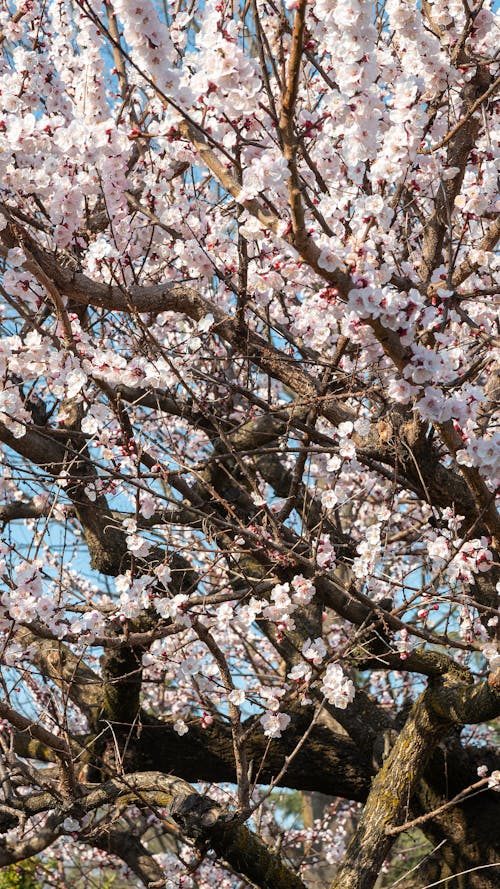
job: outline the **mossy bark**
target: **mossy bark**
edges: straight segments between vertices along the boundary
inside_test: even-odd
[[[488,681],[474,685],[461,682],[461,673],[452,672],[430,686],[416,702],[390,753],[374,779],[358,828],[348,847],[331,889],[372,889],[394,840],[388,831],[409,816],[411,801],[436,745],[447,736],[453,727],[460,724],[482,722],[498,714],[500,702],[500,673],[491,674]]]

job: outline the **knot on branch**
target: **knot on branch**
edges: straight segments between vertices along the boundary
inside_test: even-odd
[[[221,816],[221,808],[214,801],[195,793],[184,796],[175,796],[170,806],[170,814],[173,819],[189,837],[197,841],[202,841],[206,839],[207,832],[212,829]]]

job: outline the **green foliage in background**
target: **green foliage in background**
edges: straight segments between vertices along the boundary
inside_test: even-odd
[[[37,866],[38,864],[35,859],[27,859],[17,864],[11,865],[0,870],[0,889],[41,889],[41,885],[36,877]]]

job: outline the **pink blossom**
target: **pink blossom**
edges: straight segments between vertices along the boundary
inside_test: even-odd
[[[272,739],[276,739],[281,737],[282,733],[287,727],[291,721],[291,717],[287,714],[278,712],[264,713],[260,720],[260,721],[264,729],[264,735]]]
[[[186,724],[183,719],[179,719],[175,721],[173,728],[175,732],[180,736],[185,735],[189,730]]]
[[[321,690],[326,699],[334,706],[340,709],[345,709],[348,705],[354,699],[355,691],[353,682],[345,676],[339,663],[332,663],[327,666],[326,672],[321,686]]]

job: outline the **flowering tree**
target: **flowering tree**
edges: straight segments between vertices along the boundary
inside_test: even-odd
[[[417,825],[432,852],[397,884],[409,888],[464,872],[470,889],[494,889],[499,879],[500,758],[493,747],[493,721],[500,713],[500,658],[495,641],[498,618],[500,520],[494,502],[499,473],[500,338],[494,300],[500,289],[498,172],[500,158],[499,19],[488,0],[380,0],[263,0],[156,3],[152,0],[2,0],[0,84],[0,252],[2,259],[0,435],[2,450],[0,867],[45,853],[54,861],[123,862],[145,886],[303,888],[310,884],[352,889],[373,887],[399,836]],[[275,804],[277,787],[337,798],[323,820],[293,819]],[[332,865],[333,874],[322,884],[310,861]]]

